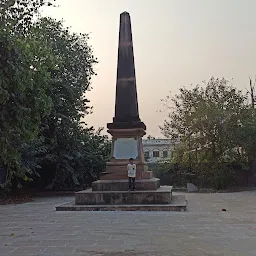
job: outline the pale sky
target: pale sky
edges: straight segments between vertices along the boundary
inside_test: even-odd
[[[104,127],[106,132],[106,124],[112,121],[114,112],[118,41],[119,17],[121,12],[126,11],[130,13],[132,25],[139,108],[141,120],[147,125],[147,134],[163,138],[158,128],[163,122],[168,113],[158,113],[161,108],[161,99],[166,97],[170,90],[174,95],[179,88],[184,86],[189,88],[191,84],[195,85],[205,80],[209,80],[211,76],[233,79],[233,85],[242,90],[248,83],[248,77],[256,75],[256,0],[57,0],[58,8],[47,8],[46,14],[57,19],[63,19],[66,26],[70,26],[75,33],[90,33],[90,43],[99,62],[95,68],[98,74],[92,81],[93,91],[86,93],[94,108],[93,114],[86,117],[86,122],[96,127]]]

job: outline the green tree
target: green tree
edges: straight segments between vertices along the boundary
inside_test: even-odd
[[[12,181],[17,186],[17,179],[27,179],[26,170],[22,168],[21,157],[21,153],[22,143],[32,141],[37,135],[39,125],[43,116],[50,112],[51,104],[51,100],[46,93],[50,78],[49,67],[54,69],[55,65],[53,55],[51,50],[45,46],[41,40],[36,40],[30,35],[29,30],[33,25],[33,17],[38,12],[40,7],[46,4],[46,1],[10,0],[12,1],[1,1],[0,8],[0,107],[0,164],[7,172],[7,177],[6,181],[7,185]]]
[[[151,140],[149,139],[154,139],[156,138],[150,135],[148,135],[147,138],[147,139]]]
[[[88,35],[71,33],[68,28],[64,28],[62,22],[47,18],[35,19],[41,7],[52,3],[44,0],[16,0],[1,2],[0,7],[1,16],[0,31],[0,48],[1,54],[0,65],[1,69],[0,84],[0,131],[1,135],[0,148],[1,152],[0,161],[0,166],[7,170],[7,186],[12,184],[13,188],[33,179],[36,186],[42,188],[46,187],[57,189],[69,188],[83,185],[97,178],[104,167],[110,152],[110,144],[107,137],[101,135],[101,129],[97,131],[83,123],[80,119],[92,111],[85,93],[90,89],[91,78],[94,74],[93,65],[97,62],[92,53],[92,49],[88,44]]]
[[[256,158],[256,112],[254,108],[252,108],[248,107],[246,114],[239,128],[236,132],[236,136],[237,142],[239,146],[239,154],[240,158],[244,161],[248,161],[249,165],[253,164],[252,163]]]
[[[174,97],[168,96],[164,102],[165,106],[169,109],[168,117],[161,128],[164,135],[181,141],[173,154],[172,162],[177,163],[187,170],[189,165],[192,169],[195,174],[200,185],[209,185],[218,188],[224,188],[233,184],[235,168],[239,166],[240,170],[248,170],[248,163],[250,163],[256,158],[256,144],[255,140],[256,134],[256,116],[253,102],[249,103],[247,95],[236,89],[225,79],[218,79],[212,78],[203,86],[197,86],[191,89],[180,89],[180,93]]]
[[[198,149],[197,153],[201,155],[202,160],[211,161],[221,161],[226,157],[226,153],[238,146],[237,142],[236,133],[240,127],[247,110],[246,97],[242,93],[231,86],[227,80],[211,78],[205,86],[197,86],[191,89],[180,88],[180,93],[174,97],[168,97],[164,102],[169,108],[170,112],[161,129],[164,135],[175,139],[179,138],[182,142],[187,144],[191,143],[189,150]]]
[[[44,38],[45,42],[52,50],[56,59],[58,60],[58,69],[51,70],[51,83],[47,93],[52,100],[52,108],[51,113],[43,118],[40,128],[41,135],[44,137],[45,143],[44,145],[48,147],[47,153],[41,162],[42,170],[47,179],[43,183],[50,189],[57,189],[78,186],[91,180],[104,168],[106,157],[103,149],[105,142],[105,137],[100,135],[98,132],[93,132],[93,128],[87,128],[86,124],[80,121],[90,112],[89,100],[86,97],[86,93],[90,88],[91,77],[95,74],[93,68],[94,64],[98,62],[93,55],[91,47],[88,44],[88,35],[71,33],[68,28],[64,28],[62,23],[52,19],[44,18],[37,22],[36,26],[35,35],[38,38]]]
[[[55,0],[1,0],[0,7],[0,21],[2,32],[12,32],[11,35],[18,35],[17,34],[23,35],[29,33],[31,27],[33,27],[35,17],[38,17],[40,12],[40,8],[44,6],[51,6]]]

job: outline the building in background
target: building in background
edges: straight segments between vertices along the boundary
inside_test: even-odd
[[[147,138],[149,139],[145,139],[142,141],[143,145],[143,149],[145,157],[145,159],[148,163],[152,163],[169,158],[171,157],[172,151],[174,148],[174,144],[172,140],[168,139],[163,139]]]

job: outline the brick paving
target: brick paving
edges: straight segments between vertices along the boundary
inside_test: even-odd
[[[56,212],[54,207],[72,201],[74,197],[37,198],[32,202],[17,205],[0,206],[0,256],[72,256],[197,256],[256,256],[256,191],[246,192],[219,194],[185,194],[188,204],[188,212]],[[220,209],[227,208],[226,212]]]

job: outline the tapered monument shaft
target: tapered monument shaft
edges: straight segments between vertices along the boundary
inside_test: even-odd
[[[131,22],[129,13],[123,12],[120,16],[119,39],[118,55],[117,72],[116,92],[115,107],[115,116],[113,119],[113,123],[107,125],[111,129],[116,128],[120,129],[125,128],[146,128],[144,124],[141,121],[139,116],[136,83],[135,68],[134,61],[133,44],[132,37]]]

